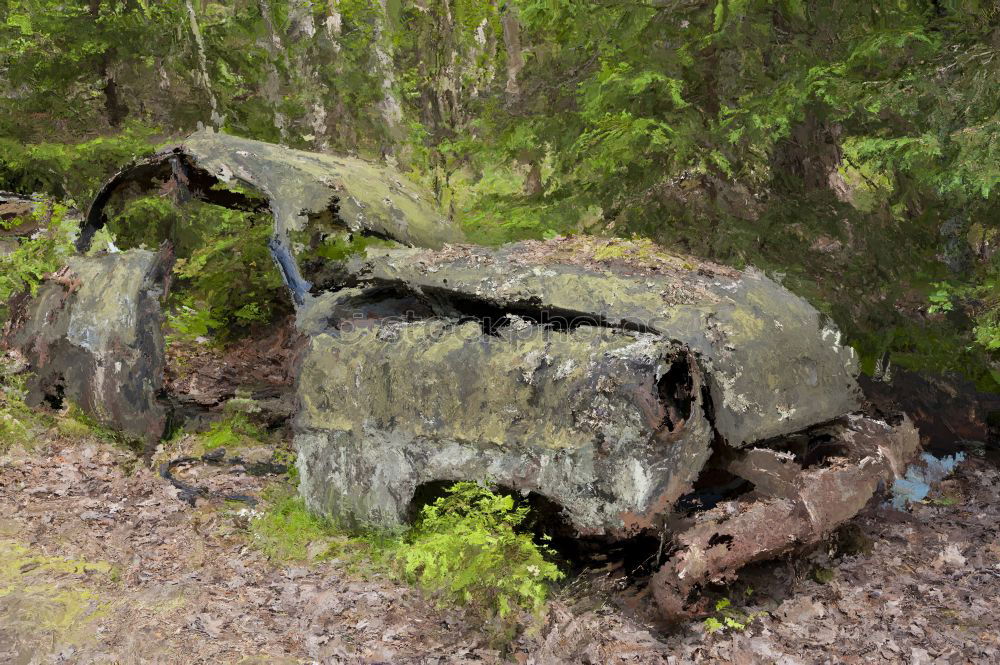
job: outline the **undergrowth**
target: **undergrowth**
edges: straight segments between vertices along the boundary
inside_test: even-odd
[[[198,440],[201,445],[202,450],[206,452],[221,448],[235,448],[258,444],[266,441],[267,436],[263,429],[251,421],[246,414],[238,412],[231,412],[228,416],[221,420],[212,423],[207,431],[198,435]]]
[[[0,231],[37,223],[39,230],[27,237],[19,238],[17,246],[10,254],[0,255],[0,323],[6,318],[9,304],[14,296],[26,292],[34,294],[45,275],[58,269],[73,250],[72,239],[76,224],[68,215],[69,209],[67,205],[48,199],[41,199],[30,214],[7,221],[0,219]]]
[[[125,202],[108,223],[116,243],[123,248],[143,247],[154,250],[163,240],[169,240],[177,257],[173,268],[174,284],[167,308],[168,326],[167,342],[215,341],[225,342],[240,337],[255,325],[268,322],[289,310],[288,299],[280,276],[269,253],[268,242],[272,232],[272,221],[269,214],[232,210],[197,201],[177,205],[166,197],[144,196]]]
[[[80,406],[71,402],[65,410],[55,421],[56,427],[60,434],[66,437],[73,438],[91,437],[110,444],[135,452],[141,451],[143,447],[142,441],[103,424],[83,410]]]
[[[63,199],[71,199],[84,204],[89,202],[102,184],[123,165],[141,155],[153,153],[158,145],[158,129],[135,124],[114,135],[99,137],[77,143],[38,143],[24,144],[9,138],[0,138],[0,189],[22,192],[39,192]]]
[[[268,493],[266,509],[253,515],[247,526],[252,543],[274,562],[317,560],[340,558],[350,565],[364,561],[364,570],[385,572],[419,586],[426,594],[445,604],[466,606],[485,623],[490,623],[508,636],[526,613],[537,618],[543,609],[551,586],[565,576],[551,560],[554,553],[546,543],[538,543],[524,528],[529,518],[529,508],[508,495],[496,493],[478,483],[460,482],[449,488],[446,494],[423,508],[415,525],[405,532],[377,531],[349,532],[332,521],[309,512],[301,498],[287,485],[273,487]]]
[[[39,434],[51,425],[51,419],[42,413],[30,408],[25,402],[26,393],[25,389],[26,375],[11,373],[4,364],[0,362],[0,453],[18,444],[28,447],[38,439]]]
[[[476,483],[460,482],[448,489],[446,494],[423,508],[417,523],[394,554],[405,576],[427,591],[448,601],[471,606],[487,617],[494,615],[504,618],[519,608],[536,613],[543,608],[550,584],[565,576],[550,559],[554,553],[548,545],[536,543],[531,534],[521,530],[529,516],[529,506],[517,504],[512,496],[496,493]]]
[[[714,614],[704,619],[703,625],[708,634],[728,630],[740,632],[745,630],[755,619],[767,615],[767,611],[758,611],[748,612],[735,608],[729,598],[723,598],[715,602],[714,609]]]
[[[300,497],[283,487],[269,492],[267,509],[253,516],[249,523],[249,531],[252,543],[271,560],[278,562],[298,561],[328,558],[331,553],[327,543],[343,537],[331,522],[308,511]]]

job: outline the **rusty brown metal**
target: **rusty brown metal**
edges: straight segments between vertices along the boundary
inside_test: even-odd
[[[797,463],[782,453],[766,449],[752,449],[744,452],[727,465],[729,470],[755,483],[756,492],[740,500],[728,501],[698,515],[694,526],[674,536],[675,553],[652,578],[651,585],[658,606],[667,619],[680,619],[700,611],[699,602],[689,602],[692,592],[706,582],[721,582],[732,578],[740,568],[754,561],[772,558],[819,541],[838,526],[858,513],[872,497],[880,483],[903,474],[907,463],[919,449],[919,434],[908,418],[895,426],[883,421],[861,416],[849,416],[845,421],[827,430],[846,451],[846,456],[829,458],[822,467],[797,471]]]

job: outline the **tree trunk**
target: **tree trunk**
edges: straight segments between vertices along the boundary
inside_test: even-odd
[[[105,82],[103,89],[106,115],[110,126],[115,128],[120,127],[129,111],[128,107],[119,96],[117,83],[111,71],[110,65],[114,57],[114,49],[110,49],[103,54],[100,70],[101,75]]]
[[[98,67],[98,75],[103,84],[102,90],[104,98],[105,113],[110,126],[116,128],[121,125],[128,113],[128,108],[119,95],[117,83],[113,74],[112,67],[115,56],[115,49],[112,47],[105,50],[100,56]],[[100,19],[101,0],[89,0],[88,9],[90,15],[96,23]]]
[[[319,50],[316,42],[317,26],[313,13],[312,1],[308,0],[292,0],[289,5],[289,29],[287,34],[289,57],[292,63],[289,72],[293,84],[301,93],[306,105],[306,111],[303,121],[305,125],[303,138],[311,143],[315,150],[324,151],[329,148],[327,119],[328,117],[324,94],[328,90],[320,78],[316,63],[322,62],[322,54]]]
[[[287,118],[280,110],[282,80],[276,64],[277,59],[283,54],[283,48],[281,39],[276,30],[269,0],[259,0],[258,4],[262,18],[268,30],[268,36],[265,40],[265,47],[269,54],[267,77],[263,86],[263,94],[272,108],[273,124],[278,131],[280,140],[283,143],[287,141]],[[286,60],[286,71],[288,69]]]
[[[395,89],[395,77],[391,43],[391,36],[388,29],[389,20],[387,0],[378,0],[381,11],[375,27],[374,44],[374,53],[376,65],[381,78],[382,100],[379,107],[389,135],[392,139],[397,140],[402,138],[402,121],[403,117],[402,108]]]
[[[543,191],[543,186],[541,168],[541,162],[540,157],[529,161],[529,171],[525,180],[524,187],[524,194],[528,196],[533,197],[541,195]]]
[[[508,4],[501,18],[504,42],[507,55],[506,63],[507,75],[506,92],[513,97],[519,95],[518,77],[525,64],[520,35],[520,25],[515,8]]]
[[[840,127],[822,120],[814,113],[807,110],[805,119],[791,130],[790,135],[776,144],[771,160],[772,169],[778,178],[777,185],[781,187],[810,191],[829,189],[841,200],[846,200],[850,193],[838,170],[842,157],[838,139]]]
[[[210,120],[213,127],[218,128],[223,124],[223,118],[218,111],[218,103],[212,88],[208,72],[207,58],[204,44],[194,7],[191,0],[184,0],[189,18],[191,30],[197,52],[199,67],[199,71],[196,75],[196,79],[200,82],[208,95],[211,111]]]

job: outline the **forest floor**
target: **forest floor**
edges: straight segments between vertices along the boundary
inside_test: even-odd
[[[125,450],[88,436],[53,436],[0,454],[0,662],[15,665],[51,663],[276,663],[452,664],[513,662],[524,665],[722,662],[737,663],[1000,663],[1000,495],[1000,472],[989,462],[972,458],[938,488],[933,501],[903,513],[873,504],[846,531],[864,552],[849,556],[832,543],[806,555],[755,565],[730,587],[708,592],[719,608],[716,618],[746,625],[710,632],[702,619],[670,628],[656,624],[648,594],[622,576],[621,567],[585,570],[553,595],[545,618],[501,650],[463,609],[439,609],[414,588],[348,559],[276,566],[251,544],[247,531],[247,511],[229,502],[200,499],[194,508],[178,500],[177,490]],[[269,480],[227,472],[206,474],[198,481],[219,491],[259,494]]]

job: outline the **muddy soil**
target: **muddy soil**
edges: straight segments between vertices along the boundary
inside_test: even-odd
[[[507,648],[498,648],[491,636],[460,609],[440,609],[414,589],[346,560],[275,566],[253,547],[246,532],[246,509],[219,500],[200,500],[194,509],[177,499],[177,490],[125,451],[88,437],[73,440],[54,436],[35,442],[31,450],[16,449],[0,454],[0,662],[21,665],[48,663],[212,663],[449,664],[514,662],[522,665],[634,663],[999,663],[1000,575],[1000,472],[982,460],[969,461],[933,495],[939,505],[925,504],[903,514],[874,503],[837,539],[808,555],[757,565],[731,587],[708,590],[713,600],[730,600],[728,612],[739,619],[760,613],[744,629],[728,628],[710,634],[701,619],[670,628],[658,624],[648,594],[615,557],[580,573],[555,594],[543,624],[525,632]],[[243,474],[193,469],[187,476],[220,493],[260,494],[268,480]]]

